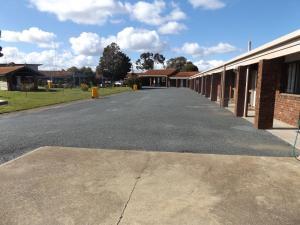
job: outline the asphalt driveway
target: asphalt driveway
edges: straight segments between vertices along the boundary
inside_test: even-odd
[[[231,112],[221,108],[216,104],[188,89],[168,88],[170,89],[151,89],[114,95],[97,100],[80,102],[52,107],[4,115],[0,115],[0,162],[4,162],[16,157],[41,146],[56,146],[113,149],[183,152],[234,155],[265,156],[289,156],[291,146],[264,131],[254,129],[250,123],[240,118],[234,117]]]

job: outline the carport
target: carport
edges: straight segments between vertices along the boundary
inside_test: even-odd
[[[3,90],[13,91],[32,90],[37,90],[38,88],[38,79],[44,76],[44,75],[37,71],[27,66],[1,66],[0,69],[0,88]]]

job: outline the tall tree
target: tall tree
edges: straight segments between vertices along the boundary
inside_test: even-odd
[[[79,69],[77,67],[73,66],[67,69],[68,72],[77,73],[79,72]]]
[[[162,54],[156,53],[153,58],[155,63],[160,64],[162,64],[164,67],[165,58]]]
[[[131,69],[131,64],[130,59],[125,53],[121,52],[120,47],[115,43],[113,43],[104,48],[103,54],[100,58],[98,69],[98,70],[103,76],[108,78],[112,81],[121,80],[119,79],[124,79],[127,74]]]
[[[81,73],[86,77],[94,77],[95,76],[95,72],[89,67],[83,67],[79,69],[80,74]]]
[[[69,72],[71,72],[77,74],[81,74],[85,76],[86,77],[93,77],[95,76],[95,72],[91,69],[93,68],[88,67],[84,67],[86,66],[80,68],[80,69],[74,66],[71,67],[66,70]]]
[[[191,62],[189,60],[183,67],[181,71],[190,72],[194,71],[198,71],[198,67]]]
[[[185,57],[181,56],[179,57],[172,58],[167,61],[167,68],[170,69],[175,69],[181,71],[186,64],[187,63],[187,59]]]
[[[146,52],[141,54],[139,59],[136,62],[136,68],[139,70],[149,70],[154,69],[154,65],[155,63],[164,65],[165,58],[162,54],[156,53],[154,54],[150,52]]]
[[[139,70],[149,70],[154,68],[154,66],[153,53],[147,52],[146,53],[142,53],[140,56],[140,57],[136,62],[136,68]]]

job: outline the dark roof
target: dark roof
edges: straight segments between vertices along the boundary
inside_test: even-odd
[[[145,72],[140,74],[142,76],[169,76],[173,75],[178,71],[175,69],[160,69],[158,70],[149,70]]]
[[[22,71],[24,76],[25,75],[24,72],[27,72],[26,76],[27,74],[28,76],[28,72],[37,76],[39,76],[43,77],[44,75],[40,73],[40,72],[33,69],[27,66],[0,66],[0,76],[6,76],[15,73],[20,73],[17,75],[22,75]]]
[[[172,76],[173,77],[190,77],[194,75],[200,73],[197,71],[194,71],[190,72],[179,72]]]
[[[66,78],[71,77],[75,74],[73,72],[65,71],[39,71],[47,77],[58,78]]]

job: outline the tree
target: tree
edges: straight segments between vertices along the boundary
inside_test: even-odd
[[[164,67],[165,57],[164,56],[158,53],[154,54],[154,57],[153,58],[155,63],[160,64],[162,64]]]
[[[96,73],[91,69],[93,68],[88,67],[84,67],[80,68],[80,69],[74,66],[73,66],[69,68],[68,67],[67,72],[72,72],[77,78],[75,79],[75,83],[77,83],[76,80],[77,79],[78,79],[78,83],[82,82],[88,84],[96,84]],[[75,75],[79,75],[79,77],[77,76]]]
[[[179,71],[198,71],[198,67],[193,64],[192,62],[188,61],[187,60],[185,57],[182,56],[178,57],[172,58],[167,61],[167,68],[170,69],[175,69]]]
[[[147,52],[148,53],[143,53],[141,54],[139,59],[136,62],[136,68],[139,70],[149,70],[154,68],[154,66],[153,53]]]
[[[73,66],[67,69],[68,72],[77,73],[79,72],[79,69],[77,67]]]
[[[194,71],[198,71],[198,67],[191,62],[187,62],[183,67],[181,71],[188,72]]]
[[[121,51],[119,46],[115,43],[113,43],[104,48],[103,54],[100,58],[98,69],[98,70],[103,76],[108,78],[112,81],[123,79],[124,79],[127,74],[131,69],[132,63],[131,65],[130,59],[126,54]]]
[[[0,57],[3,57],[2,48],[0,45]]]
[[[181,56],[181,57],[172,58],[167,61],[167,68],[170,69],[175,69],[181,71],[182,71],[183,67],[186,65],[187,61],[187,59],[186,58]]]
[[[83,67],[79,69],[79,72],[85,76],[86,77],[94,77],[95,76],[95,72],[89,67]]]
[[[139,70],[149,70],[154,69],[154,65],[155,63],[164,65],[165,57],[162,55],[158,53],[152,54],[154,53],[146,52],[141,54],[139,59],[136,62],[136,68]]]

